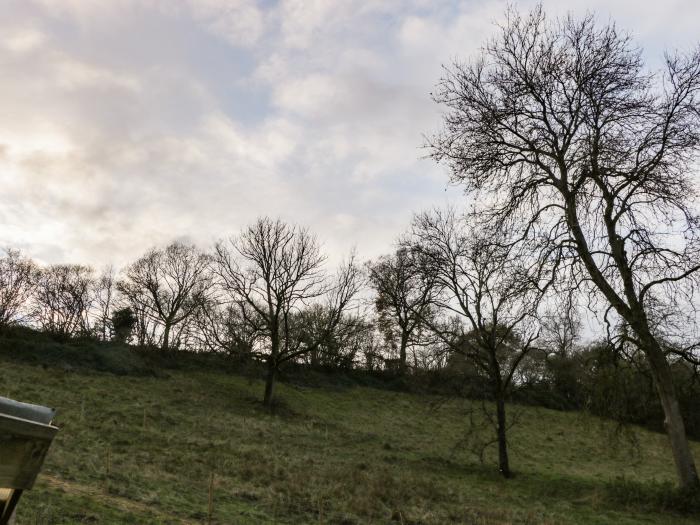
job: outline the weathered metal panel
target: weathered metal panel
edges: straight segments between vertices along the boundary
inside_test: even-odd
[[[53,426],[8,415],[0,414],[0,487],[16,489],[31,489],[40,470],[50,445],[58,429]]]
[[[3,414],[43,424],[50,424],[55,415],[55,409],[39,405],[21,402],[0,396],[0,414]]]

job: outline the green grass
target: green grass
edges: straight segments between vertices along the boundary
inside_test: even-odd
[[[36,486],[20,502],[17,524],[98,523],[206,523],[209,479],[214,472],[214,524],[301,523],[348,524],[545,523],[700,523],[700,514],[663,511],[663,498],[645,498],[643,494],[669,491],[664,484],[675,480],[666,436],[636,429],[630,435],[615,436],[615,426],[588,416],[527,407],[510,407],[512,413],[519,413],[520,423],[510,433],[513,480],[503,480],[496,471],[494,451],[488,448],[483,464],[467,445],[466,422],[472,404],[461,400],[447,401],[364,387],[325,389],[280,384],[278,394],[282,404],[275,416],[264,412],[258,401],[263,387],[262,382],[216,371],[171,371],[158,377],[118,376],[106,373],[43,367],[1,359],[0,395],[57,407],[59,432]],[[694,443],[695,457],[700,457],[700,444]]]

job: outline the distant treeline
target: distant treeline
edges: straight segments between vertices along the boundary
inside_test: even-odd
[[[43,268],[16,250],[8,249],[0,260],[0,319],[4,354],[30,353],[33,360],[68,363],[84,360],[87,366],[117,373],[149,373],[151,363],[164,360],[190,364],[207,354],[218,356],[212,367],[225,360],[233,370],[264,370],[270,352],[269,341],[244,304],[226,295],[226,286],[217,276],[217,255],[204,253],[193,246],[176,242],[164,248],[151,250],[120,273],[109,267],[100,273],[85,265],[50,265]],[[436,300],[426,294],[410,254],[403,248],[358,269],[352,257],[333,280],[318,272],[313,276],[318,290],[288,313],[283,326],[296,354],[286,362],[288,375],[298,376],[301,369],[316,370],[339,378],[339,373],[376,378],[375,384],[416,391],[494,401],[492,378],[465,353],[430,330],[428,325],[437,323]],[[578,324],[569,309],[566,316],[543,315],[539,321],[540,335],[519,363],[507,400],[562,410],[584,410],[627,424],[639,424],[662,432],[663,414],[650,371],[642,355],[632,346],[602,341],[585,345],[577,341]],[[688,360],[674,359],[671,365],[689,435],[700,439],[700,379],[697,368]],[[443,332],[450,328],[452,337],[467,348],[472,334],[451,317],[441,322]],[[348,267],[353,269],[351,302],[338,308],[337,290],[348,287]],[[518,341],[502,342],[503,363],[517,355]],[[133,358],[123,355],[123,345],[102,345],[98,342],[126,343],[136,352]],[[262,220],[297,232],[301,231],[280,223]],[[150,355],[158,359],[145,362],[141,357]],[[222,257],[222,245],[217,245],[218,257]]]

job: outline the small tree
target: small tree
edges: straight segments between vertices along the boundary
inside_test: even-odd
[[[205,302],[211,290],[211,279],[208,271],[209,257],[192,245],[175,242],[162,249],[153,249],[127,268],[124,279],[118,283],[118,289],[134,309],[140,321],[144,342],[148,333],[147,321],[154,320],[160,329],[160,349],[165,351],[171,348],[171,335],[174,328],[193,318],[194,314]]]
[[[133,311],[130,307],[124,307],[114,311],[111,316],[111,323],[113,330],[113,337],[116,342],[122,343],[126,343],[131,335],[137,323],[137,319]]]
[[[24,313],[26,315],[30,300],[35,288],[38,269],[31,259],[26,258],[17,250],[7,249],[4,256],[0,260],[0,326],[6,326],[21,321]]]
[[[263,350],[267,365],[267,373],[264,400],[265,406],[272,407],[279,368],[284,363],[311,352],[339,326],[345,312],[359,290],[359,271],[352,258],[340,269],[335,284],[329,284],[323,269],[325,260],[316,238],[305,229],[268,218],[262,218],[246,228],[239,236],[216,244],[214,269],[219,278],[219,285],[228,296],[230,304],[243,303],[247,305],[245,321],[260,331],[266,343]],[[295,322],[302,305],[326,297],[328,312],[320,338],[315,341],[307,341],[300,337]]]
[[[112,323],[113,315],[113,308],[115,300],[115,269],[111,266],[107,266],[97,278],[93,280],[93,287],[92,294],[94,298],[93,304],[94,314],[94,331],[96,336],[104,341],[108,341],[115,329]]]
[[[552,307],[541,315],[543,347],[550,353],[563,358],[568,357],[574,350],[582,328],[582,325],[577,306],[571,302],[572,294],[562,294],[563,299],[551,301]]]
[[[394,343],[394,334],[398,340],[399,360],[399,374],[404,375],[406,370],[407,350],[410,346],[418,342],[424,318],[430,317],[434,289],[433,282],[430,281],[430,275],[420,271],[411,251],[404,247],[397,250],[394,255],[382,257],[375,262],[368,265],[369,273],[369,281],[376,294],[375,304],[378,315],[378,322],[387,339]]]
[[[416,217],[413,227],[414,250],[422,259],[420,266],[436,287],[435,305],[454,319],[448,323],[438,323],[428,318],[423,320],[447,346],[450,351],[465,357],[485,379],[496,408],[494,418],[499,457],[499,469],[504,477],[510,477],[511,473],[508,456],[506,402],[523,360],[532,349],[532,344],[539,334],[539,324],[536,316],[539,303],[549,284],[544,267],[515,250],[502,236],[494,233],[477,235],[451,210],[422,214]]]

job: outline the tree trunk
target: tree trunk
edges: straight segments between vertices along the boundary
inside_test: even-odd
[[[169,350],[169,339],[171,327],[169,322],[168,324],[167,321],[165,324],[161,349],[164,353],[165,352]]]
[[[267,368],[268,366],[266,381],[265,391],[263,403],[265,407],[270,408],[272,407],[274,399],[274,392],[278,367],[279,345],[279,340],[276,329],[272,331],[270,354],[267,360]]]
[[[506,420],[505,401],[502,393],[498,393],[496,401],[497,421],[497,431],[499,460],[499,470],[505,478],[510,478],[511,476],[509,465],[506,434]]]
[[[265,390],[264,399],[263,403],[266,408],[271,408],[274,400],[274,392],[276,381],[277,369],[277,365],[274,358],[270,356],[267,363],[268,367]]]
[[[700,481],[686,434],[684,423],[673,382],[671,368],[660,346],[654,337],[646,330],[642,329],[639,335],[645,351],[664,412],[665,418],[664,425],[670,442],[680,486],[684,488],[700,488]]]
[[[404,376],[406,372],[407,351],[408,339],[408,335],[404,332],[402,332],[401,337],[400,343],[399,366],[399,375]]]

